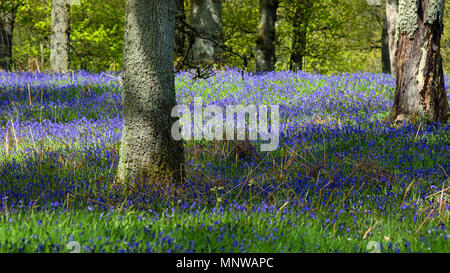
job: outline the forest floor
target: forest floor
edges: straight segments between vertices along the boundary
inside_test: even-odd
[[[260,152],[246,159],[230,156],[234,142],[208,141],[185,141],[186,182],[182,185],[159,185],[137,189],[124,196],[111,189],[116,171],[122,123],[122,82],[118,74],[81,72],[68,74],[22,73],[0,73],[0,252],[71,252],[80,247],[81,252],[444,252],[450,252],[449,236],[450,214],[449,192],[450,176],[450,124],[401,124],[394,126],[380,122],[391,110],[395,82],[390,75],[364,73],[325,75],[285,72],[241,76],[238,70],[227,70],[208,79],[194,80],[187,72],[176,76],[177,101],[192,108],[196,97],[202,97],[204,105],[280,105],[280,130],[279,149],[271,152]],[[258,152],[261,141],[256,141],[252,143]],[[184,194],[174,196],[175,189]]]

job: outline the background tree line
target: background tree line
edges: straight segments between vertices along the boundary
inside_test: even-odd
[[[287,69],[323,73],[365,71],[376,72],[387,71],[383,66],[382,46],[386,12],[385,1],[380,1],[382,5],[369,5],[366,0],[287,0],[271,1],[249,0],[213,0],[220,10],[220,26],[216,26],[220,32],[214,37],[221,52],[220,67],[243,67],[246,63],[248,70],[253,71],[257,68],[256,61],[258,50],[258,26],[261,20],[260,11],[260,2],[277,2],[274,26],[274,69],[279,70]],[[81,69],[90,71],[123,70],[123,46],[125,11],[125,0],[79,0],[70,6],[70,34],[69,67],[72,71]],[[0,4],[2,39],[6,39],[5,35],[6,23],[13,21],[12,50],[11,65],[15,70],[50,69],[50,60],[52,13],[52,0],[2,0]],[[177,21],[182,20],[192,27],[198,27],[200,22],[195,18],[201,15],[202,9],[192,10],[202,1],[190,0],[176,0]],[[450,66],[450,42],[449,25],[445,23],[441,43],[444,71]],[[176,36],[183,41],[184,47],[174,55],[179,58],[189,46],[189,29],[179,25],[188,33]],[[449,18],[449,12],[445,12],[444,22]],[[446,11],[450,7],[447,0]],[[227,50],[220,48],[221,43]]]

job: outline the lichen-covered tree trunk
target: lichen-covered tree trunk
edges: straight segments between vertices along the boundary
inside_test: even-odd
[[[386,23],[388,39],[389,48],[390,68],[390,73],[395,75],[396,63],[396,32],[398,12],[398,0],[386,0]]]
[[[295,72],[302,69],[303,61],[305,54],[306,47],[307,41],[307,31],[310,9],[313,3],[311,0],[305,0],[297,3],[296,2],[295,13],[292,19],[293,34],[289,69]]]
[[[123,103],[123,123],[117,177],[117,182],[128,185],[132,182],[140,183],[144,182],[149,183],[173,181],[179,182],[182,175],[183,151],[182,141],[174,141],[171,135],[171,128],[176,119],[171,117],[172,108],[176,105],[173,67],[175,24],[175,9],[174,0],[127,0],[126,9],[125,35],[124,46],[124,80]]]
[[[387,20],[386,16],[384,16],[382,32],[381,45],[381,52],[382,72],[390,75],[391,71],[391,64],[389,48],[389,38],[387,24]]]
[[[400,0],[397,27],[397,32],[398,39],[397,44],[396,67],[397,74],[396,83],[396,89],[393,108],[391,114],[392,120],[407,120],[411,121],[422,120],[446,123],[449,111],[447,97],[444,82],[444,78],[440,48],[441,35],[443,28],[444,0]]]
[[[191,7],[190,24],[196,31],[198,33],[192,46],[193,59],[194,63],[202,65],[217,64],[221,64],[222,60],[222,50],[221,46],[223,42],[222,27],[222,21],[221,0],[191,0]]]
[[[70,35],[70,5],[69,0],[51,0],[51,18],[52,22],[51,31],[50,59],[51,70],[58,72],[64,72],[68,71],[69,67],[69,57]]]
[[[11,9],[0,12],[0,70],[10,70],[12,62],[12,43],[14,27],[16,8]]]
[[[184,57],[185,43],[185,38],[184,25],[186,18],[184,4],[184,0],[175,0],[175,13],[176,11],[175,18],[176,23],[175,32],[175,45],[174,43],[175,48],[174,50],[175,56],[175,60],[179,60],[179,59]]]
[[[256,47],[256,71],[274,71],[276,59],[275,54],[275,24],[277,17],[276,13],[279,5],[278,0],[260,0],[260,22],[258,26],[257,34]]]

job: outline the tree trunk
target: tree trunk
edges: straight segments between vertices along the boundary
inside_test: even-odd
[[[0,69],[7,71],[11,69],[12,59],[12,44],[14,25],[15,20],[16,8],[12,8],[11,10],[1,12],[0,15]]]
[[[70,6],[68,0],[51,0],[51,17],[52,23],[50,56],[50,60],[51,70],[58,72],[67,72],[69,69],[69,57],[70,35]]]
[[[258,30],[256,44],[256,71],[273,71],[275,67],[276,58],[275,57],[275,23],[277,18],[276,14],[278,6],[278,0],[260,0],[260,23],[258,26]]]
[[[192,27],[196,30],[200,37],[196,37],[192,46],[192,50],[194,62],[201,65],[205,65],[221,63],[222,53],[221,46],[223,42],[222,33],[222,21],[221,0],[191,0],[191,11],[190,22]]]
[[[311,0],[307,0],[296,4],[294,17],[292,21],[293,33],[291,53],[289,67],[290,70],[296,72],[303,68],[303,59],[305,55],[306,46],[307,40],[307,31],[310,9],[313,4]]]
[[[444,84],[444,79],[440,49],[440,41],[443,28],[444,0],[401,0],[399,3],[399,11],[397,27],[398,37],[396,61],[396,69],[397,73],[396,86],[396,91],[391,116],[392,120],[408,120],[414,122],[418,120],[424,120],[430,122],[438,122],[446,123],[448,118],[448,104],[446,92]]]
[[[391,62],[389,48],[389,38],[387,24],[387,20],[386,15],[384,16],[382,32],[381,46],[381,50],[382,60],[381,59],[382,65],[382,72],[388,74],[392,73],[391,72]]]
[[[173,66],[175,25],[175,0],[127,0],[125,29],[124,52],[124,80],[123,103],[123,126],[117,175],[117,179],[119,183],[127,184],[133,181],[151,183],[174,180],[178,182],[182,176],[181,171],[183,160],[183,146],[181,141],[175,141],[171,135],[171,126],[177,119],[171,117],[171,110],[176,105]]]
[[[179,59],[184,57],[185,41],[184,25],[186,18],[184,4],[184,0],[175,0],[175,12],[176,10],[175,19],[176,23],[175,32],[175,45],[174,43],[175,49],[175,60],[179,60]]]
[[[386,0],[386,19],[388,38],[389,50],[390,66],[390,70],[393,75],[397,74],[395,70],[396,68],[396,47],[397,47],[395,38],[396,36],[397,21],[398,13],[398,0]]]

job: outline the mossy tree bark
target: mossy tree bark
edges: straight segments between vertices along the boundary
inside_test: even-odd
[[[196,37],[192,46],[193,59],[193,63],[203,66],[214,64],[220,65],[222,62],[222,50],[221,45],[223,44],[222,21],[222,0],[191,0],[191,6],[190,25],[196,30],[200,37]]]
[[[309,0],[305,0],[303,1],[295,2],[295,12],[292,18],[293,35],[292,39],[291,54],[290,58],[289,69],[295,72],[303,68],[303,59],[305,56],[306,47],[307,43],[307,32],[309,17],[313,3],[313,1]]]
[[[0,14],[0,70],[10,70],[12,63],[12,43],[14,27],[15,17],[17,6],[15,6],[8,8],[4,7],[3,11]]]
[[[448,118],[448,104],[446,92],[444,84],[444,78],[440,48],[441,35],[443,28],[444,0],[399,0],[399,12],[397,26],[398,37],[396,61],[396,89],[393,108],[391,114],[392,120],[407,120],[415,122],[417,120],[424,120],[430,122],[438,122],[446,123]]]
[[[386,0],[386,24],[388,40],[389,49],[390,67],[390,73],[395,75],[396,63],[396,35],[397,21],[399,0]]]
[[[69,69],[69,61],[70,39],[70,5],[69,0],[51,0],[51,18],[52,22],[51,29],[50,61],[51,70],[58,72],[67,72]]]
[[[182,176],[183,152],[182,142],[174,140],[171,135],[171,128],[176,119],[171,117],[171,110],[176,105],[173,67],[175,24],[175,0],[127,0],[126,9],[125,35],[124,46],[124,80],[123,103],[123,125],[117,176],[117,182],[129,185],[133,182],[150,184],[155,182],[180,181]]]
[[[275,67],[276,58],[275,53],[275,23],[277,19],[277,15],[276,15],[279,4],[278,0],[260,0],[260,22],[258,26],[257,34],[256,47],[256,71],[260,72],[261,71],[273,71]]]

